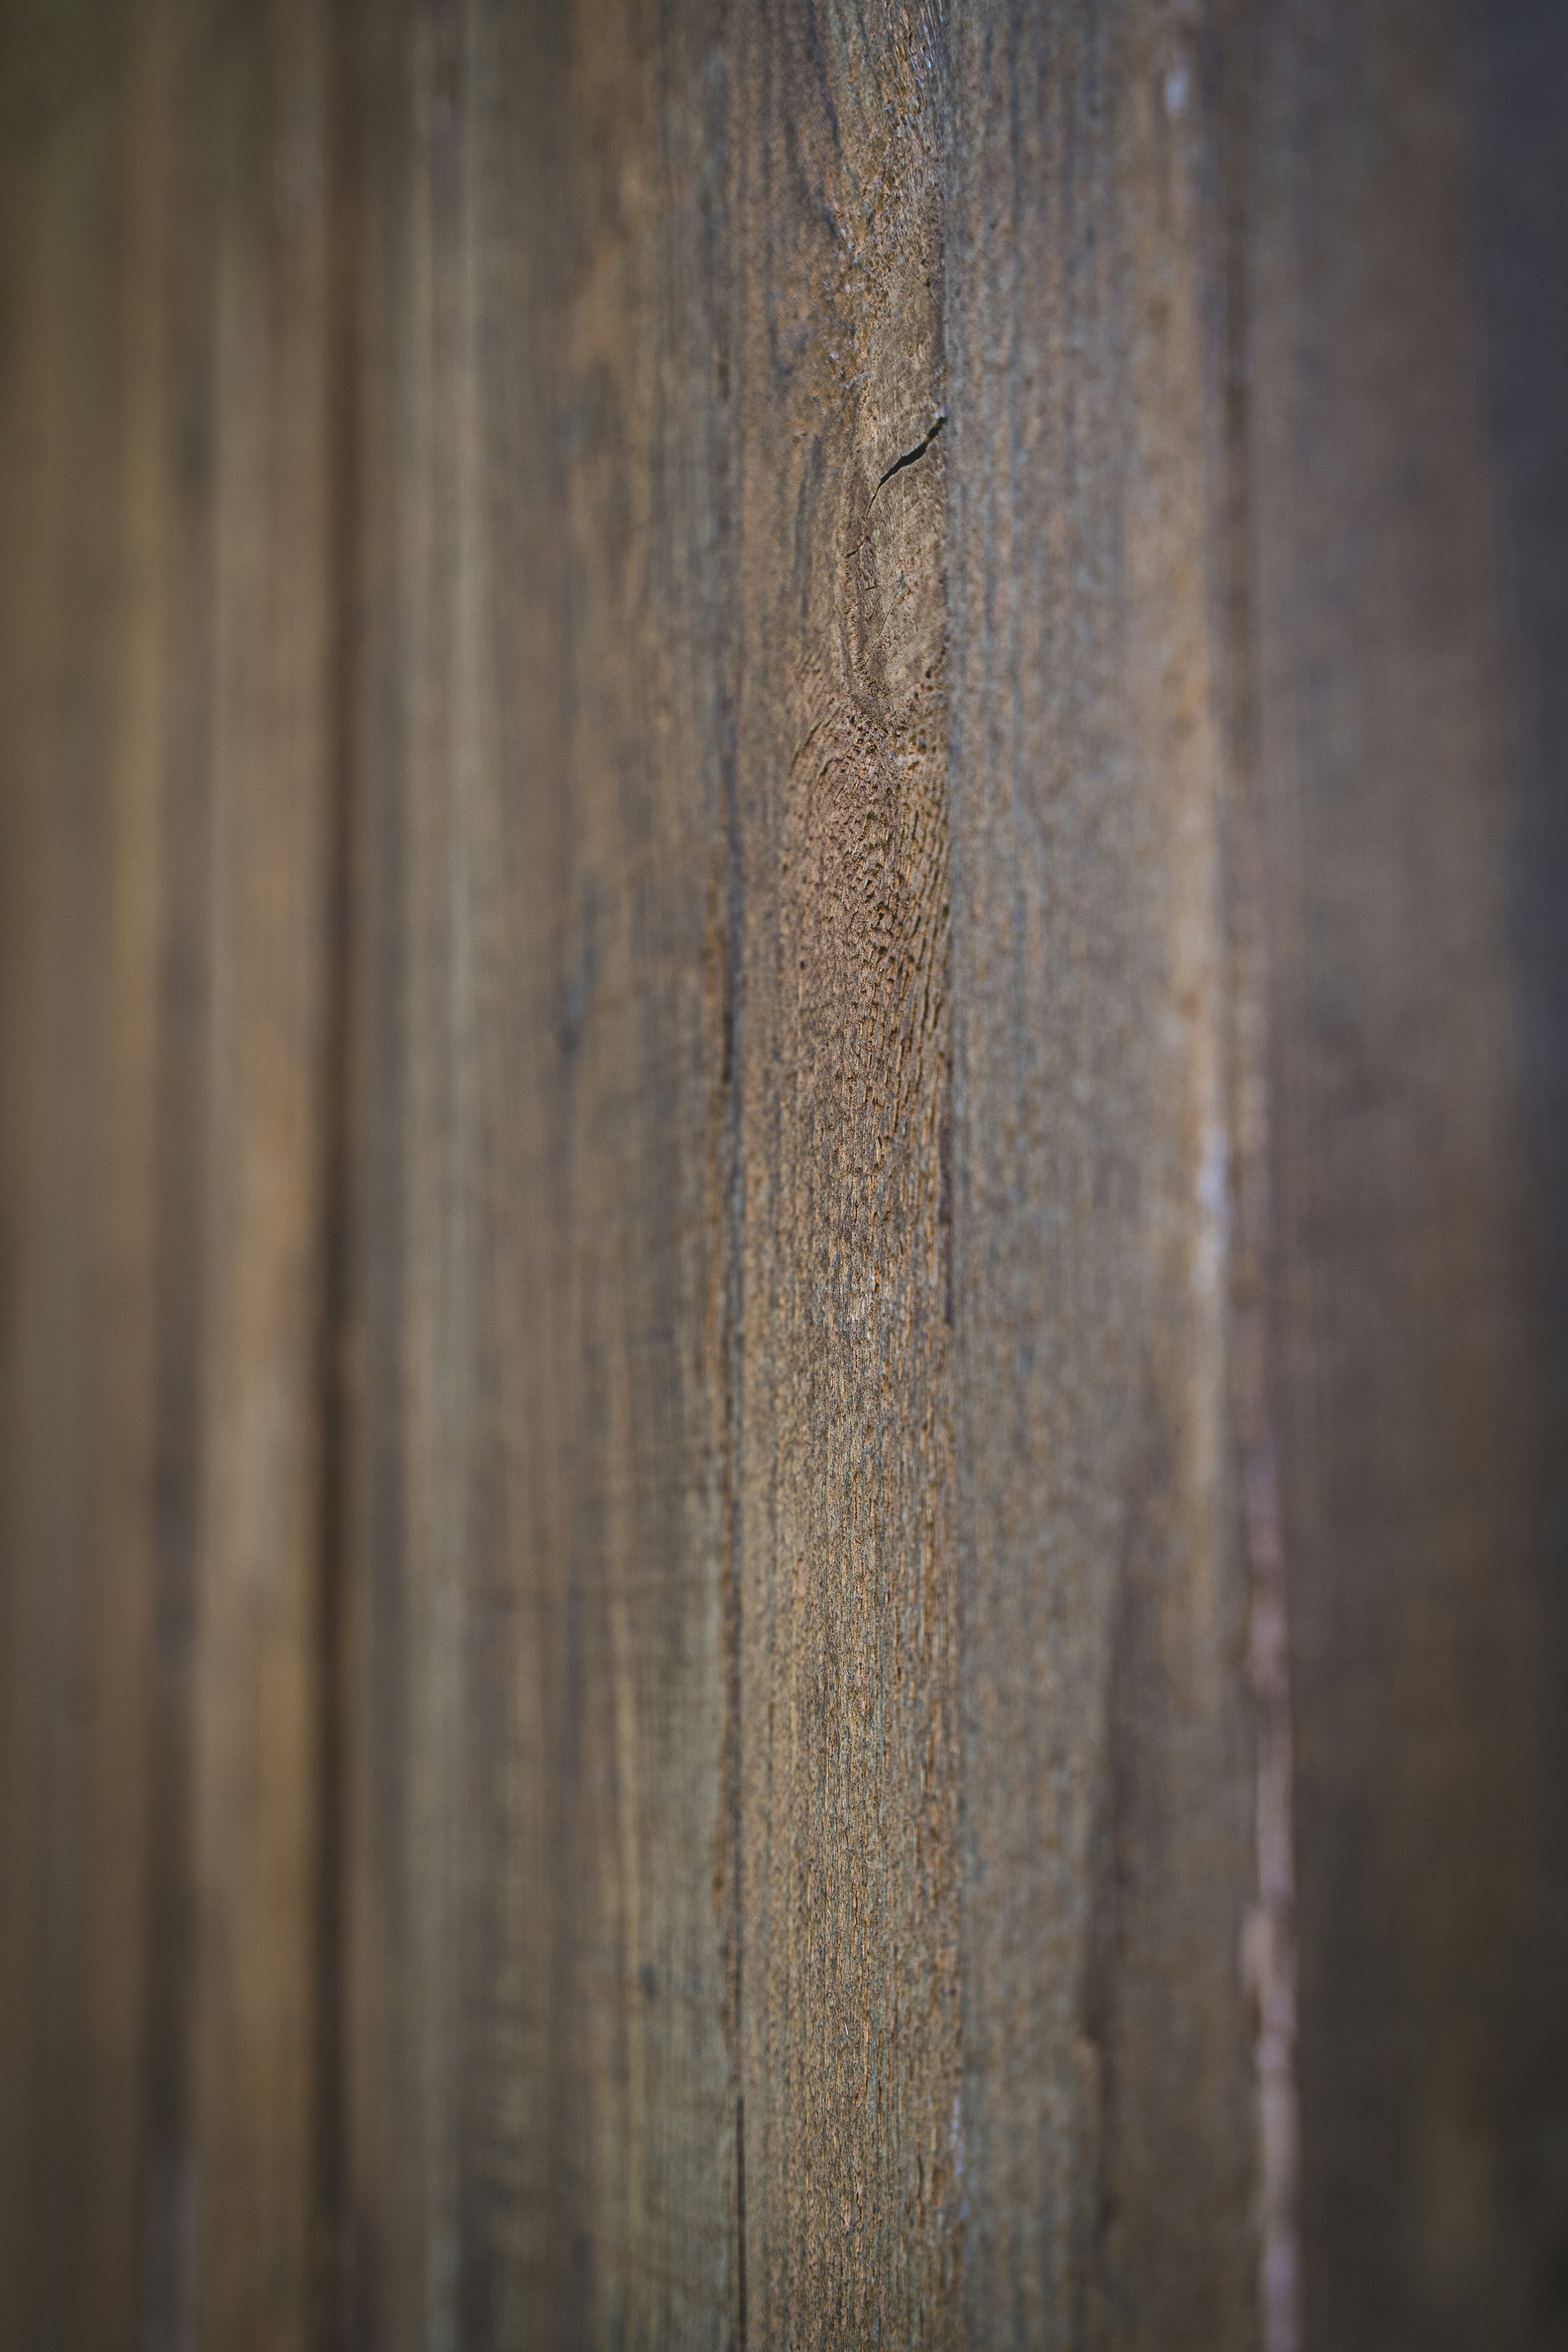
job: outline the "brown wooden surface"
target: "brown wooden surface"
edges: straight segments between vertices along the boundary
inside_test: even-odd
[[[1200,26],[1180,11],[1138,7],[958,22],[950,255],[952,422],[957,1275],[965,1745],[964,2124],[970,2169],[970,2320],[975,2339],[1158,2345],[1251,2344],[1258,2335],[1252,2053],[1242,1941],[1252,1893],[1252,1751],[1243,1663],[1247,1593],[1226,1382],[1231,1038],[1227,1022],[1222,536],[1225,445],[1211,434],[1205,331],[1205,194]]]
[[[297,2341],[310,2299],[315,2075],[322,1179],[328,961],[330,607],[324,557],[324,62],[319,20],[284,5],[221,23],[172,10],[10,17],[5,55],[5,1984],[0,2334],[15,2342]]]
[[[1568,2316],[1568,2149],[1563,2138],[1568,1939],[1563,1717],[1564,1517],[1563,1110],[1563,710],[1540,666],[1563,559],[1563,299],[1542,248],[1567,222],[1562,139],[1568,53],[1552,9],[1464,11],[1437,27],[1419,5],[1263,9],[1257,30],[1250,452],[1257,595],[1258,759],[1268,869],[1279,1465],[1291,1618],[1300,1920],[1302,2208],[1309,2342],[1425,2346],[1558,2343]]]
[[[1561,2338],[1568,2241],[1568,1756],[1563,1740],[1565,842],[1562,814],[1567,47],[1544,0],[1434,10],[1413,0],[1063,0],[935,11],[898,0],[5,0],[0,32],[0,2347],[924,2344],[1233,2347],[1546,2347]]]

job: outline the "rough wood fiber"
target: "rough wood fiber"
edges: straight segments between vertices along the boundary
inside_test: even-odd
[[[736,43],[737,394],[742,485],[735,558],[742,651],[736,756],[745,931],[737,1054],[742,1094],[742,1960],[747,2270],[753,2327],[763,2342],[948,2341],[953,2332],[959,2247],[957,1896],[948,1154],[950,1085],[940,39],[931,18],[899,9],[742,20]]]
[[[736,761],[743,922],[736,1056],[742,1097],[741,2003],[749,2323],[760,2342],[951,2341],[959,2251],[956,1783],[947,1168],[950,1087],[940,42],[931,19],[897,9],[742,19],[735,42],[735,372],[741,485],[733,564],[741,643]]]
[[[1302,2208],[1307,2341],[1316,2347],[1560,2342],[1565,2312],[1564,2042],[1563,1555],[1563,1091],[1562,712],[1540,655],[1561,590],[1563,333],[1549,245],[1563,223],[1563,39],[1552,10],[1445,11],[1345,4],[1260,11],[1251,281],[1259,788],[1267,845],[1277,1256],[1275,1307],[1284,1541],[1292,1625],[1300,1922]]]

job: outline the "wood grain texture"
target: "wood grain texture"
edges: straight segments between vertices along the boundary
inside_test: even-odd
[[[728,58],[700,11],[673,29],[628,9],[571,20],[410,15],[375,25],[369,57],[364,905],[363,1502],[349,1636],[356,1752],[353,2029],[362,2307],[394,2338],[460,2325],[466,2336],[689,2342],[888,2322],[931,2331],[948,2296],[954,2061],[951,1570],[937,1549],[949,1439],[936,1402],[945,1317],[940,1161],[946,1073],[940,457],[865,528],[880,477],[941,415],[935,138],[914,145],[923,225],[905,294],[859,324],[845,226],[823,227],[786,148],[796,106],[823,108],[809,56],[773,54],[760,26]],[[841,286],[843,358],[801,285],[806,390],[772,347],[773,243],[815,235]],[[902,245],[905,159],[894,146],[885,249]],[[860,344],[880,336],[881,376],[856,423]],[[506,2139],[492,2103],[506,2079],[532,2087]],[[818,765],[792,778],[779,750],[816,728]],[[861,983],[851,939],[863,921],[889,935]],[[541,135],[521,178],[510,150],[523,109]],[[865,2012],[841,2056],[827,2021]],[[479,1005],[499,1059],[470,1048]],[[911,81],[896,43],[878,69]]]
[[[734,2294],[735,2105],[725,2034],[722,1751],[729,1148],[723,1102],[727,862],[716,726],[710,355],[702,310],[711,172],[701,22],[669,47],[635,8],[570,25],[552,12],[475,9],[367,16],[367,270],[363,999],[362,1507],[349,1616],[357,1769],[351,1958],[353,2182],[364,2323],[384,2341],[725,2341]]]
[[[1237,2345],[1256,2340],[1251,2035],[1241,1951],[1251,1874],[1252,1760],[1240,1656],[1247,1592],[1226,1416],[1229,1159],[1223,831],[1226,794],[1205,340],[1205,184],[1200,20],[1187,9],[1137,6],[960,17],[954,27],[954,196],[948,227],[952,389],[956,1296],[964,1758],[963,2053],[971,2329],[976,2342]]]
[[[0,2347],[1060,2347],[1252,2352],[1556,2342],[1564,2280],[1563,1232],[1563,595],[1566,44],[1543,0],[0,0]]]
[[[944,478],[940,29],[929,16],[897,9],[742,20],[735,46],[736,403],[742,474],[733,557],[741,646],[736,761],[743,925],[737,1041],[742,1193],[741,1997],[749,2309],[760,2342],[952,2341],[955,2331],[959,2236],[956,1743],[948,1166],[950,1078]]]

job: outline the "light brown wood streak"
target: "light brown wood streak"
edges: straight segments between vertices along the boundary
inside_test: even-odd
[[[197,1943],[193,2110],[196,2340],[234,2345],[302,2346],[312,2324],[311,2234],[315,2056],[321,1424],[319,1384],[331,800],[326,281],[328,198],[324,25],[313,0],[277,0],[221,42],[204,82],[216,162],[213,371],[209,861],[204,885],[208,1003],[200,1086],[205,1122],[199,1565],[195,1600],[193,1854]]]

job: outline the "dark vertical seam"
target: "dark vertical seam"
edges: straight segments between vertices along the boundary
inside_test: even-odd
[[[742,1105],[744,881],[738,788],[734,697],[727,691],[722,750],[728,863],[728,965],[723,1052],[729,1092],[727,1108],[730,1139],[724,1454],[725,1570],[729,1603],[728,1704],[731,1727],[728,1759],[731,1856],[731,1994],[737,2084],[737,2148],[738,2316],[740,2352],[746,2352],[748,2328],[744,2162],[744,2042],[742,2025],[745,1934],[742,1739],[743,1650],[742,1435],[744,1389],[742,1293],[746,1188]]]
[[[727,1005],[723,1058],[728,1066],[731,1171],[728,1241],[724,1456],[725,1571],[728,1603],[729,1801],[731,1843],[731,1975],[737,2089],[737,2296],[740,2352],[746,2352],[748,2335],[745,2182],[743,2017],[745,1936],[743,1782],[742,1759],[743,1620],[741,1455],[744,1381],[742,1303],[745,1184],[741,1059],[742,1018],[741,1005],[744,894],[735,745],[731,740],[723,748],[729,874]],[[734,722],[727,713],[726,734]]]
[[[216,433],[212,305],[216,275],[212,225],[216,192],[205,184],[201,155],[183,142],[171,177],[188,180],[186,214],[162,261],[169,275],[171,418],[169,562],[174,611],[161,653],[173,709],[161,798],[161,862],[167,916],[160,946],[158,1064],[155,1112],[158,1184],[152,1623],[148,1748],[149,1858],[146,1887],[139,2302],[145,2352],[177,2352],[194,2334],[195,2285],[192,2035],[196,1969],[194,1683],[200,1533],[206,1082],[212,974],[205,919],[211,880],[212,766],[212,486]],[[175,120],[184,127],[203,113],[185,71],[175,70]]]
[[[353,73],[356,0],[333,0],[328,14],[326,124],[328,204],[326,404],[328,490],[327,585],[331,656],[328,686],[325,1005],[321,1069],[321,1295],[317,1373],[321,1436],[316,1603],[318,1650],[314,2195],[316,2281],[311,2335],[325,2352],[348,2344],[352,2306],[346,2140],[346,1773],[345,1614],[351,1416],[347,1360],[352,1307],[351,998],[354,940],[353,864],[359,758],[357,567],[360,509],[359,181]]]
[[[1026,988],[1026,850],[1022,840],[1024,657],[1017,538],[1010,534],[1005,541],[1005,646],[995,647],[994,606],[988,619],[987,717],[995,709],[991,683],[1000,667],[1006,697],[1006,836],[1013,864],[1008,906],[1008,970],[1011,1023],[1006,1052],[1014,1115],[1006,1215],[1015,1229],[1028,1198],[1028,1078],[1022,1061],[1023,1044],[1034,1034]],[[1011,0],[1006,27],[1007,135],[1005,196],[1012,233],[1005,261],[1006,278],[995,284],[997,307],[1007,306],[1008,354],[1005,389],[1006,469],[1004,484],[1007,514],[1016,520],[1026,500],[1020,494],[1029,471],[1023,446],[1017,358],[1026,326],[1026,239],[1032,236],[1034,205],[1046,206],[1046,194],[1033,190],[1024,169],[1025,65],[1030,68],[1027,96],[1042,117],[1050,101],[1051,29],[1020,0]],[[1028,2336],[1028,2287],[1018,2238],[1039,2242],[1041,2306],[1048,2310],[1049,2222],[1046,2185],[1049,2178],[1043,2100],[1035,2157],[1038,2203],[1035,2215],[1012,2214],[1008,2264],[1013,2341],[1021,2347]],[[993,1496],[992,1640],[996,1639],[1004,1606],[1000,1593],[1016,1585],[1022,1641],[1033,1635],[1029,1562],[1006,1558],[1004,1511]],[[1011,1439],[1020,1480],[1027,1487],[1033,1446],[1028,1391],[1010,1332],[1010,1359],[1003,1373],[1010,1392]],[[1041,1850],[1034,1832],[1036,1763],[1029,1727],[1023,1730],[1023,1802],[1030,1855]],[[1004,2095],[1001,2138],[1011,2153],[1023,2133],[1017,2096]],[[1038,1986],[1026,1992],[1028,2031],[1044,2038]],[[989,520],[988,571],[1000,572],[1001,557],[994,513]],[[1010,1288],[1016,1290],[1016,1263],[1009,1268]],[[989,1672],[998,1674],[1001,1664],[992,1655]],[[1016,1298],[1008,1297],[1009,1325]]]
[[[731,1855],[727,1960],[736,2090],[736,2321],[739,2352],[747,2352],[749,2320],[745,2168],[744,2032],[745,1920],[742,1716],[744,1653],[742,1522],[742,1427],[744,1388],[743,1286],[746,1177],[742,1069],[744,1044],[744,865],[738,783],[738,667],[742,648],[729,595],[720,604],[726,616],[718,646],[721,776],[727,866],[727,961],[721,1076],[728,1089],[729,1196],[726,1232],[723,1470],[723,1570],[727,1607],[728,1812]],[[744,411],[746,337],[735,320],[734,248],[745,215],[746,157],[740,158],[738,186],[729,179],[729,112],[735,83],[726,71],[721,138],[728,212],[710,297],[724,311],[724,344],[732,356],[717,426],[719,581],[735,551],[737,504],[743,497],[743,460],[733,423]],[[721,4],[719,16],[726,60],[732,11]]]

